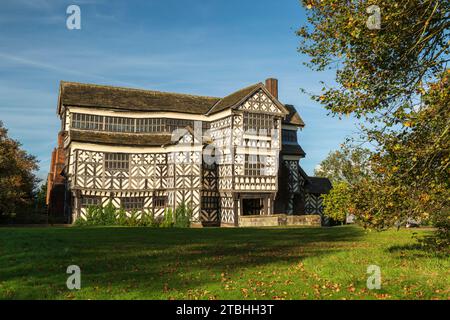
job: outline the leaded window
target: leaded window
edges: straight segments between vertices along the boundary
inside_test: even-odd
[[[138,133],[149,133],[172,132],[178,128],[183,128],[189,126],[194,128],[194,120],[180,119],[152,118],[132,118],[122,117],[104,116],[76,113],[72,113],[72,125],[73,129],[91,130],[111,132]],[[202,126],[203,130],[209,129],[209,122],[202,121]]]
[[[244,174],[248,176],[258,176],[262,175],[263,170],[261,169],[264,169],[264,165],[261,161],[261,156],[257,155],[248,155],[248,153],[245,157],[245,167]]]
[[[167,119],[167,129],[169,132],[173,132],[175,130],[179,128],[184,128],[188,126],[189,126],[192,128],[194,128],[194,122],[193,120],[179,119]]]
[[[121,199],[121,206],[126,210],[142,210],[144,207],[144,197],[124,197],[122,198]]]
[[[292,130],[287,130],[283,129],[282,132],[282,142],[285,143],[297,143],[297,135],[296,131]]]
[[[76,129],[91,130],[103,130],[103,116],[87,114],[72,113],[72,127]]]
[[[207,209],[213,210],[217,210],[219,207],[219,199],[218,197],[210,196],[203,196],[202,199],[202,209],[208,210]]]
[[[106,170],[122,170],[124,171],[129,169],[129,154],[121,153],[105,153],[105,166]]]
[[[96,196],[83,196],[81,199],[81,206],[84,207],[97,206],[101,204],[101,198]]]
[[[154,196],[153,199],[153,207],[156,209],[165,208],[167,200],[167,197],[165,196]]]
[[[115,117],[105,117],[105,129],[106,131],[115,132],[134,132],[135,130],[135,119],[131,118]]]
[[[272,116],[264,114],[250,113],[244,113],[244,131],[255,130],[257,134],[261,134],[260,130],[266,130],[267,134],[270,134],[271,129],[274,127],[274,120]]]
[[[159,132],[165,132],[166,130],[166,119],[158,118],[139,118],[141,119],[136,119],[136,132],[142,133]]]

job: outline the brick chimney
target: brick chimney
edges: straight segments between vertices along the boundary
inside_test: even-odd
[[[278,99],[278,80],[274,78],[267,78],[265,82],[265,86],[268,90],[274,97]]]

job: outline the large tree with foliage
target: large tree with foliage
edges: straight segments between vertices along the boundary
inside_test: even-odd
[[[313,95],[314,99],[323,105],[334,115],[350,114],[361,120],[361,135],[356,138],[372,145],[370,165],[375,175],[367,177],[353,189],[353,211],[366,225],[381,228],[387,227],[407,217],[418,218],[439,218],[438,226],[446,225],[448,236],[449,176],[449,86],[449,70],[446,65],[449,61],[450,2],[435,0],[390,0],[378,1],[302,0],[308,15],[308,23],[298,31],[301,41],[299,51],[311,56],[310,67],[316,70],[336,69],[336,84],[330,87],[324,86],[321,92]],[[379,27],[367,23],[376,10],[380,13],[381,23]]]
[[[344,182],[351,185],[355,184],[365,177],[370,174],[370,167],[369,162],[370,152],[368,149],[358,148],[353,149],[344,146],[341,150],[330,152],[327,156],[314,171],[314,176],[324,177],[329,178],[333,185],[340,182]]]
[[[34,173],[37,168],[37,162],[34,156],[27,154],[27,152],[21,149],[21,143],[8,137],[7,130],[0,120],[0,216],[18,212],[31,205],[34,197],[34,190],[38,181]]]
[[[342,149],[332,152],[326,157],[314,171],[315,176],[328,178],[332,183],[333,187],[328,194],[322,195],[324,208],[324,215],[334,220],[343,222],[352,209],[352,190],[368,179],[371,175],[370,164],[370,151],[362,148],[349,148],[343,145]]]

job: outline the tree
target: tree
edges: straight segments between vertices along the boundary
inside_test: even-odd
[[[449,98],[448,94],[449,70],[447,66],[449,59],[450,2],[435,0],[386,0],[382,2],[362,0],[350,1],[322,0],[304,0],[303,4],[308,8],[308,24],[298,31],[301,41],[299,51],[311,56],[310,68],[317,70],[336,67],[336,85],[329,87],[324,86],[321,93],[311,96],[335,116],[350,114],[361,120],[361,134],[357,139],[373,146],[369,159],[372,175],[367,176],[352,187],[352,210],[367,226],[381,229],[391,226],[406,218],[429,219],[445,216],[444,223],[437,223],[444,235],[448,229],[449,173]],[[367,23],[369,6],[374,13],[374,7],[381,15],[381,28],[372,28]],[[355,138],[347,142],[347,146],[355,146]]]
[[[344,222],[347,216],[347,215],[351,210],[351,196],[351,188],[347,182],[342,181],[334,183],[333,187],[328,194],[322,195],[323,201],[324,211],[324,215],[336,221]]]
[[[302,0],[307,10],[309,24],[301,28],[298,33],[301,39],[299,51],[311,56],[311,61],[308,65],[315,70],[337,67],[336,78],[337,86],[323,89],[321,94],[312,96],[335,115],[353,114],[357,117],[362,117],[373,123],[380,122],[384,125],[391,126],[397,123],[402,123],[405,115],[411,110],[426,87],[426,83],[434,79],[445,70],[449,57],[450,2],[435,0],[406,0],[402,1],[392,0],[377,1],[363,0],[344,1],[330,0]],[[378,8],[381,16],[381,24],[380,29],[366,26],[370,15],[366,11],[374,5]]]
[[[359,148],[355,149],[348,148],[344,146],[341,150],[330,152],[326,159],[323,160],[314,172],[315,176],[324,177],[329,178],[333,185],[337,183],[344,182],[348,184],[353,185],[359,181],[364,177],[370,174],[370,167],[369,163],[370,151],[366,149]]]
[[[344,222],[352,207],[352,198],[353,188],[360,185],[361,182],[366,180],[371,175],[369,162],[370,150],[359,148],[353,149],[343,146],[342,149],[330,153],[320,164],[314,171],[315,176],[328,178],[332,183],[333,187],[328,194],[322,195],[324,210],[324,215],[336,221]]]
[[[34,173],[38,168],[37,161],[34,156],[27,154],[27,152],[21,149],[21,143],[8,137],[7,130],[0,120],[0,216],[11,214],[29,207],[32,203],[34,194],[33,191],[38,181]]]
[[[34,197],[35,207],[37,211],[46,212],[47,204],[46,206],[47,188],[47,182],[38,187]]]
[[[354,210],[366,224],[381,228],[412,218],[420,221],[429,220],[439,229],[440,238],[448,239],[444,243],[450,244],[450,126],[450,73],[446,72],[436,83],[430,84],[430,88],[423,97],[421,107],[409,114],[404,126],[395,134],[378,134],[377,138],[381,145],[380,151],[373,154],[371,158],[371,164],[374,176],[355,187]],[[363,195],[367,188],[371,190]]]

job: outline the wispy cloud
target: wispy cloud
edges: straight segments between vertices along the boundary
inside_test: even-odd
[[[113,79],[96,74],[78,70],[74,68],[61,67],[61,66],[46,63],[9,54],[0,52],[0,57],[7,60],[18,64],[40,69],[56,72],[61,75],[64,76],[72,75],[92,78],[101,80],[110,81],[126,85],[133,86],[137,85],[134,83],[126,82],[119,80]]]

